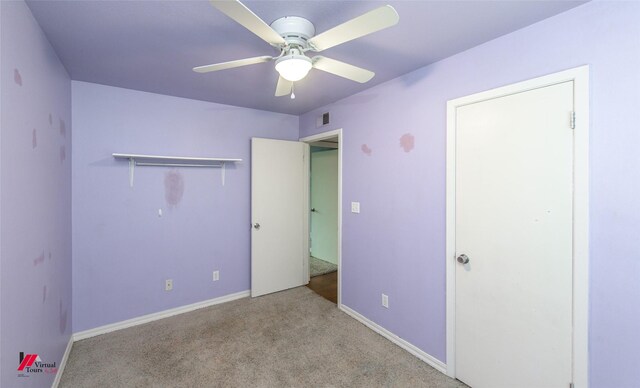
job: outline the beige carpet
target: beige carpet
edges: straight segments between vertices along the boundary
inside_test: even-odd
[[[207,308],[84,340],[75,343],[62,378],[60,387],[418,387],[465,387],[461,383],[445,376],[337,309],[335,305],[304,287],[252,299],[248,298]]]
[[[324,260],[320,259],[311,256],[309,257],[310,273],[310,277],[314,277],[334,272],[338,269],[336,264],[331,263]]]

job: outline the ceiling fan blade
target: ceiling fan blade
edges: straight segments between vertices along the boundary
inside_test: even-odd
[[[293,82],[287,80],[280,76],[278,80],[278,82],[276,88],[275,96],[283,96],[291,94],[293,86]]]
[[[272,28],[256,15],[248,8],[238,0],[210,0],[212,5],[226,15],[249,30],[262,39],[274,46],[282,45],[286,44],[285,40]]]
[[[193,71],[200,73],[204,73],[227,69],[249,65],[266,62],[268,62],[273,59],[271,56],[262,56],[256,57],[231,61],[208,65],[196,67],[193,68]]]
[[[308,43],[318,52],[346,42],[375,32],[392,26],[398,23],[399,19],[399,15],[392,6],[386,5],[373,10],[337,26],[310,39]]]
[[[366,83],[374,77],[375,73],[365,69],[339,61],[321,56],[316,56],[312,58],[313,64],[313,68],[327,72],[347,79],[361,83]]]

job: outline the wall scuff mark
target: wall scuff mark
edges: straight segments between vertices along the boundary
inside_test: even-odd
[[[362,152],[368,156],[371,156],[372,154],[372,149],[371,149],[366,145],[368,144],[362,144],[361,148]]]
[[[66,309],[63,310],[63,307],[62,300],[60,300],[59,307],[59,324],[60,334],[64,334],[66,331],[68,316],[67,318],[68,313]]]
[[[18,69],[14,69],[14,80],[17,85],[22,86],[22,78],[20,73]]]
[[[45,258],[44,251],[37,257],[37,258],[33,260],[33,265],[36,266],[44,263]]]
[[[181,200],[183,196],[184,192],[184,180],[182,175],[176,170],[172,170],[165,173],[165,178],[164,182],[165,186],[165,198],[167,203],[171,206],[176,206]]]
[[[406,153],[411,152],[414,148],[415,143],[415,139],[413,135],[409,133],[405,133],[400,139],[400,145],[404,150]]]

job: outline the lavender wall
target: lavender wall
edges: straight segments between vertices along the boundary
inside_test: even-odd
[[[640,111],[640,2],[593,2],[500,38],[302,116],[300,136],[307,136],[325,130],[316,128],[316,117],[323,112],[332,112],[332,127],[344,129],[343,302],[352,308],[439,359],[445,361],[445,116],[447,100],[585,64],[591,65],[591,198],[590,387],[640,387],[640,370],[637,365],[640,340],[640,247],[636,241],[640,223],[640,159],[638,155]],[[361,201],[361,215],[349,213],[349,201]],[[380,308],[380,292],[389,293],[390,309]]]
[[[298,117],[73,81],[72,86],[74,132],[73,199],[73,266],[74,330],[79,331],[163,310],[250,289],[250,137],[298,139]],[[136,169],[134,188],[129,187],[127,162],[117,162],[110,155],[114,152],[164,155],[242,158],[243,162],[226,170],[225,187],[221,183],[220,169],[141,167]],[[163,291],[166,278],[174,279],[174,289],[170,292]],[[220,271],[220,280],[214,283],[211,272],[216,269]],[[158,217],[158,209],[163,209],[163,217]]]
[[[0,250],[1,282],[0,288],[1,370],[2,374],[0,385],[4,387],[39,387],[51,385],[55,374],[32,373],[27,377],[18,377],[19,352],[37,353],[43,362],[59,364],[71,334],[71,85],[67,73],[24,2],[11,2],[1,1],[0,5],[1,19],[1,82],[0,231],[1,246]]]

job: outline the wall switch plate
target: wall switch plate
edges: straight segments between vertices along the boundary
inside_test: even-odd
[[[171,291],[173,288],[173,283],[172,279],[166,279],[165,284],[165,291]]]
[[[159,208],[158,211],[158,217],[162,217],[163,214],[162,209],[163,208]]]
[[[351,202],[351,212],[354,213],[360,213],[360,203],[358,202]]]
[[[384,294],[382,294],[382,306],[388,309],[389,305],[388,295]]]
[[[219,279],[219,271],[217,270],[215,271],[213,271],[213,281],[218,281]]]

